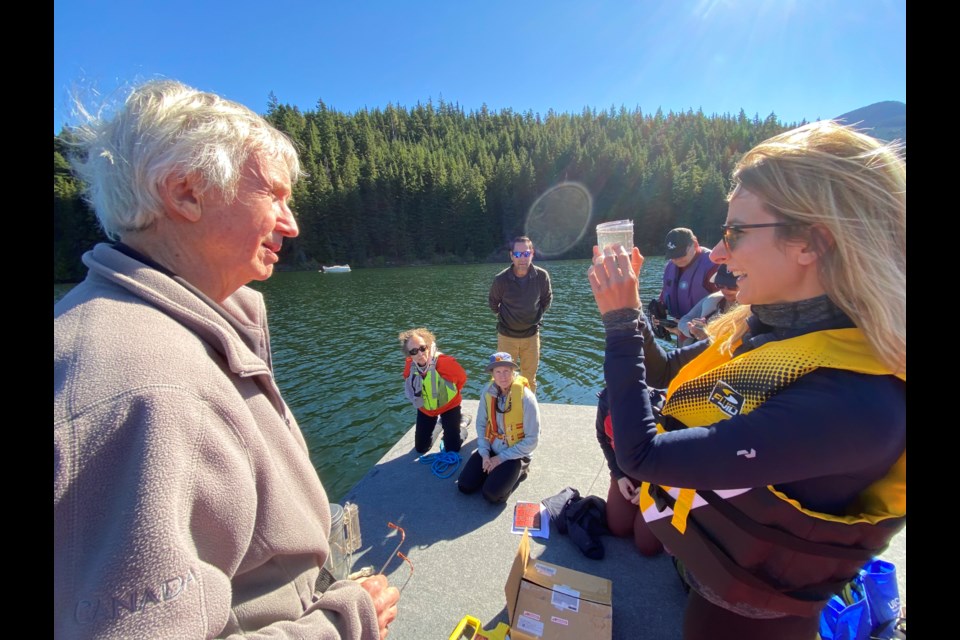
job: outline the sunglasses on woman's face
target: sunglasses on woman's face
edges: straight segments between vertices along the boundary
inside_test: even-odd
[[[738,241],[746,229],[752,229],[778,227],[802,226],[802,223],[784,222],[779,222],[775,223],[751,224],[725,224],[721,226],[722,232],[722,238],[727,252],[731,252],[735,248]]]
[[[528,250],[524,251],[513,251],[512,253],[513,257],[518,259],[522,257],[529,257],[532,255],[532,251]]]
[[[427,350],[427,346],[426,345],[422,345],[419,347],[408,350],[408,354],[411,356],[415,356],[419,353],[423,353]]]

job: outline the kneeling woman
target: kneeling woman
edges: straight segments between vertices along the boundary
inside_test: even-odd
[[[612,422],[610,415],[606,387],[598,393],[598,405],[596,419],[596,430],[597,438],[606,459],[610,473],[610,480],[605,511],[607,527],[614,536],[621,537],[633,537],[636,547],[643,556],[655,556],[664,550],[663,545],[649,529],[638,506],[640,494],[641,482],[622,471],[617,463],[614,446]]]
[[[440,352],[437,348],[435,336],[428,329],[420,327],[399,333],[399,340],[406,356],[404,372],[404,390],[406,398],[418,409],[415,433],[415,450],[422,455],[434,444],[433,433],[439,419],[442,425],[444,449],[449,452],[459,452],[467,430],[461,430],[461,391],[467,380],[466,372],[454,358]]]
[[[485,371],[492,372],[493,379],[483,392],[477,414],[478,449],[467,462],[458,480],[459,491],[469,494],[481,489],[485,498],[492,503],[504,502],[515,486],[520,476],[530,461],[530,455],[538,444],[540,421],[539,407],[526,379],[518,374],[519,368],[508,353],[500,352],[492,354]]]

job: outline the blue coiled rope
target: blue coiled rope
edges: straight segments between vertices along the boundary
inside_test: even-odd
[[[455,452],[448,452],[441,449],[440,453],[422,455],[419,459],[421,464],[430,464],[432,473],[440,479],[450,478],[460,465],[461,459],[459,453]]]

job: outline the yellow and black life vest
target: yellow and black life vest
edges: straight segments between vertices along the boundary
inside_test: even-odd
[[[508,446],[513,446],[524,439],[523,420],[523,407],[522,402],[525,388],[529,387],[529,381],[524,377],[517,374],[507,396],[507,409],[503,412],[504,434],[503,438]],[[495,383],[491,383],[487,388],[484,394],[487,411],[487,419],[485,433],[486,440],[492,443],[499,435],[496,419],[497,411],[497,396]]]
[[[816,615],[836,584],[854,575],[863,563],[882,549],[905,523],[906,508],[905,451],[885,476],[864,490],[847,515],[839,516],[811,511],[773,487],[706,491],[642,484],[639,506],[652,531],[678,556],[697,580],[726,602],[802,616]],[[687,427],[707,426],[751,411],[803,375],[823,366],[873,375],[894,375],[877,359],[860,329],[837,329],[810,333],[796,338],[771,342],[733,358],[720,352],[715,344],[686,365],[669,385],[662,415],[674,417]]]

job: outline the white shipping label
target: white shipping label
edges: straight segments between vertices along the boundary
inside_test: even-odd
[[[556,574],[556,569],[536,562],[534,566],[536,571],[542,575],[548,576],[552,576]]]
[[[544,623],[538,620],[534,620],[524,615],[521,615],[518,620],[516,625],[517,629],[535,636],[538,637],[543,637]]]
[[[578,612],[579,606],[580,592],[573,589],[565,585],[558,585],[553,588],[551,599],[551,604],[556,608],[562,610],[568,610]]]

